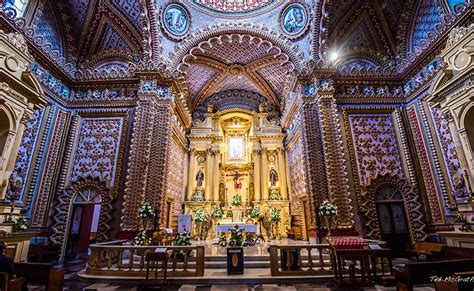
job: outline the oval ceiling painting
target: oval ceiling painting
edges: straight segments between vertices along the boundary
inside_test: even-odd
[[[304,5],[299,3],[291,3],[285,7],[282,11],[280,18],[280,26],[282,30],[288,37],[292,38],[296,38],[302,35],[306,30],[309,22],[308,11]]]
[[[163,10],[161,14],[161,23],[167,35],[175,39],[180,39],[184,37],[188,31],[190,26],[190,17],[188,11],[180,4],[173,3],[166,6]]]

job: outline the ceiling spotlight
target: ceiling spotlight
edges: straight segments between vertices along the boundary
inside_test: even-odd
[[[338,60],[339,56],[340,55],[336,52],[338,51],[333,51],[330,55],[330,59],[334,62]]]

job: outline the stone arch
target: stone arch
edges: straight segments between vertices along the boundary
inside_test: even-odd
[[[3,153],[7,145],[7,142],[9,137],[15,129],[17,124],[17,121],[14,114],[10,109],[10,108],[5,105],[0,105],[0,156],[3,156]]]
[[[283,36],[282,34],[261,25],[238,22],[228,22],[209,26],[201,29],[196,32],[191,34],[182,42],[175,46],[174,52],[170,54],[168,65],[169,70],[173,70],[177,69],[179,65],[192,48],[197,47],[202,42],[214,37],[227,34],[239,34],[248,35],[261,38],[262,40],[267,41],[280,49],[283,53],[287,55],[289,60],[293,63],[295,69],[299,71],[303,68],[304,54],[298,49],[297,45],[292,42]]]
[[[418,200],[419,194],[417,188],[409,184],[407,180],[399,177],[397,175],[385,174],[383,175],[378,175],[369,180],[368,185],[361,187],[361,194],[363,203],[359,208],[364,221],[363,228],[367,231],[367,235],[371,238],[377,239],[381,239],[381,232],[376,209],[376,201],[375,201],[377,192],[380,188],[389,186],[399,190],[403,195],[405,206],[405,210],[408,216],[408,224],[410,236],[412,240],[424,240],[427,236],[425,228],[427,227],[423,219],[422,205]]]
[[[84,177],[80,176],[77,180],[71,182],[69,186],[65,188],[61,194],[57,197],[55,205],[55,212],[53,216],[52,231],[51,239],[53,243],[61,245],[61,257],[63,257],[66,250],[65,246],[67,241],[72,213],[73,198],[84,189],[91,188],[95,189],[101,196],[101,205],[99,223],[97,234],[97,241],[106,241],[108,238],[108,233],[110,229],[110,223],[113,197],[111,193],[111,189],[107,188],[107,183],[99,178],[90,176]]]
[[[471,102],[462,112],[460,118],[460,123],[459,125],[460,131],[465,130],[467,137],[471,149],[474,153],[474,102]]]

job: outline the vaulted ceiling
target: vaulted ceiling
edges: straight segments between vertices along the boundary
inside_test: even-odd
[[[337,51],[340,57],[339,72],[347,76],[363,72],[367,75],[399,77],[402,65],[411,62],[409,56],[424,49],[432,39],[436,38],[450,11],[446,0],[325,0],[327,21],[319,23],[325,32],[324,40],[329,51]],[[150,15],[157,17],[158,9],[144,18],[143,4],[148,0],[66,0],[62,1],[46,0],[32,0],[27,16],[28,27],[34,28],[35,42],[47,46],[55,54],[63,57],[77,68],[75,78],[82,79],[85,70],[117,70],[128,71],[128,62],[139,60],[145,48],[146,36],[154,24],[144,30],[142,20],[153,21]],[[184,79],[189,95],[188,103],[192,110],[213,94],[230,90],[243,90],[257,93],[265,97],[275,105],[280,104],[288,73],[298,66],[293,56],[282,49],[282,45],[249,30],[248,32],[228,31],[199,39],[172,63]],[[194,3],[220,13],[220,17],[225,18],[227,13],[240,9],[239,13],[271,6],[274,1],[267,0],[236,2],[219,1],[222,5],[206,0],[199,0]],[[200,33],[199,20],[193,19],[190,35],[174,44],[178,46]],[[297,48],[292,41],[280,35],[289,46],[294,46],[298,52],[311,50],[311,46],[299,42]],[[157,35],[150,37],[155,41],[165,37],[157,26]],[[319,1],[313,1],[315,14]],[[300,54],[301,62],[307,61]],[[158,0],[158,8],[162,5]]]

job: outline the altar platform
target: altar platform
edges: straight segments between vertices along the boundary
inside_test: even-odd
[[[330,269],[331,263],[330,257],[327,253],[322,253],[309,242],[305,241],[295,241],[287,239],[273,240],[251,246],[244,247],[244,275],[227,275],[227,265],[226,248],[215,245],[210,240],[200,241],[193,241],[193,246],[188,248],[200,249],[204,251],[202,255],[204,269],[201,275],[186,275],[180,276],[179,270],[172,276],[168,277],[169,283],[186,284],[225,284],[229,285],[238,284],[283,284],[289,282],[312,282],[317,283],[330,281],[333,276]],[[326,270],[310,276],[307,274],[299,276],[295,274],[287,276],[276,276],[272,275],[272,268],[270,252],[269,253],[270,246],[295,246],[295,248],[309,249],[314,261],[314,270],[322,263],[318,259],[323,260]],[[82,281],[91,282],[126,282],[130,283],[137,282],[144,279],[144,273],[137,270],[144,267],[140,258],[135,258],[133,263],[125,259],[120,264],[122,268],[112,264],[106,264],[102,266],[95,266],[95,272],[79,271],[78,276]],[[191,270],[198,269],[200,255],[190,258],[186,268]],[[126,246],[118,246],[106,245],[106,247],[111,249],[110,254],[116,255],[117,250]],[[110,258],[107,254],[108,250],[102,246],[99,251],[101,258]],[[301,257],[303,261],[308,261],[308,252]],[[129,249],[131,248],[139,249],[144,247],[125,247]],[[129,266],[133,266],[133,275]]]

